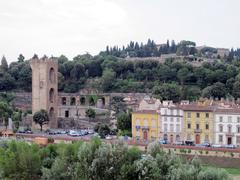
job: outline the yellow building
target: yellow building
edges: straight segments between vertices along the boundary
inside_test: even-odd
[[[213,138],[214,124],[214,117],[213,113],[214,107],[212,106],[210,101],[208,102],[202,102],[204,101],[193,104],[191,104],[182,106],[182,108],[184,112],[184,130],[183,128],[184,134],[184,139],[187,140],[194,141],[195,144],[205,143],[203,142],[214,143]]]
[[[139,140],[143,140],[147,141],[154,140],[158,138],[159,138],[160,130],[160,115],[154,110],[140,110],[142,111],[137,111],[133,113],[132,114],[132,135],[134,139]]]

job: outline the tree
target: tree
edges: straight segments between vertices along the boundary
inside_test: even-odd
[[[125,130],[129,130],[130,132],[131,128],[131,114],[127,113],[121,113],[117,118],[117,128],[123,131]]]
[[[43,125],[48,123],[49,121],[49,119],[48,114],[46,110],[41,109],[40,111],[35,112],[34,117],[33,115],[33,119],[35,123],[40,125],[41,129],[42,132],[42,127]]]
[[[18,62],[24,62],[25,57],[21,54],[20,54],[18,58]]]
[[[108,69],[104,70],[101,80],[102,89],[105,91],[110,91],[108,90],[112,89],[114,82],[116,74],[115,73],[112,69]]]
[[[1,66],[0,66],[2,71],[5,72],[7,72],[8,68],[8,64],[6,59],[4,55],[1,60]]]
[[[4,122],[6,128],[7,130],[8,123],[8,119],[12,116],[13,112],[12,108],[5,102],[0,102],[0,119],[3,123]]]
[[[236,81],[233,85],[232,95],[233,95],[235,99],[240,98],[240,82],[238,81]]]
[[[180,95],[181,95],[179,86],[176,84],[172,83],[172,84],[165,83],[159,86],[154,86],[153,90],[153,94],[158,98],[162,100],[172,100],[178,102],[180,99]]]
[[[90,119],[94,119],[96,115],[96,113],[94,109],[90,108],[85,111],[86,117],[90,118],[89,119],[90,122]]]

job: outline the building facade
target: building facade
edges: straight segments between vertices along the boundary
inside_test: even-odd
[[[183,133],[183,111],[177,106],[172,104],[165,106],[164,107],[164,102],[163,104],[160,108],[161,116],[161,125],[162,123],[161,129],[160,138],[167,141],[167,142],[172,143],[176,142],[180,142],[184,140]]]
[[[160,121],[160,117],[158,112],[153,110],[140,110],[133,113],[132,114],[132,134],[133,138],[137,140],[152,141],[156,139],[159,139],[160,133],[160,125],[161,125]]]
[[[213,112],[214,108],[210,104],[206,104],[202,102],[198,102],[200,103],[186,105],[182,106],[182,108],[184,112],[184,126],[183,131],[185,140],[192,141],[196,144],[205,143],[203,142],[213,143],[214,141],[213,131],[214,129],[214,116]]]
[[[226,145],[234,144],[235,145],[240,146],[240,110],[235,108],[229,108],[231,109],[225,108],[217,108],[215,112],[215,116],[214,120],[215,124],[214,129],[215,140],[215,144]]]

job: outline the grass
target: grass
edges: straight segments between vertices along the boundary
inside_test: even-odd
[[[202,167],[206,168],[211,167],[225,169],[229,174],[234,175],[240,175],[240,168],[224,168],[211,166],[205,165]]]

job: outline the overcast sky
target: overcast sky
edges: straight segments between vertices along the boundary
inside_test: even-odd
[[[183,39],[195,41],[199,45],[206,45],[229,48],[234,47],[240,47],[240,0],[0,0],[0,56],[5,55],[8,61],[15,61],[21,52],[27,59],[32,57],[35,52],[40,56],[44,54],[57,56],[64,53],[69,59],[78,54],[88,52],[92,54],[96,54],[100,51],[105,49],[106,45],[117,45],[121,46],[126,44],[131,40],[142,42],[146,42],[148,38],[154,39],[158,43],[166,42],[167,39],[179,41]]]

